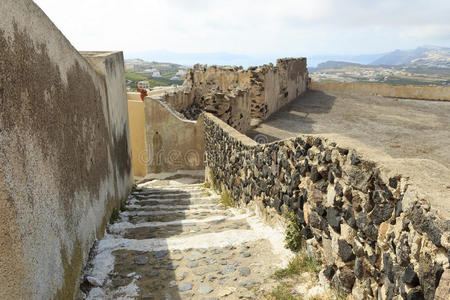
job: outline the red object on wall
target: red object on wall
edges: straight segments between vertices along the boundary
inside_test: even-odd
[[[140,96],[142,101],[144,101],[144,99],[147,95],[148,97],[148,93],[146,89],[139,89],[138,87],[137,92],[140,92]]]

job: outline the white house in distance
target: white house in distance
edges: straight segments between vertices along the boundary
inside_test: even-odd
[[[159,71],[154,72],[152,73],[152,77],[161,77],[161,75]]]
[[[137,83],[137,87],[140,89],[148,89],[150,88],[149,83],[148,81],[140,81]]]
[[[181,77],[185,77],[187,73],[188,72],[184,69],[179,69],[176,74],[176,76]]]
[[[170,80],[175,81],[179,80],[179,77],[175,76],[174,75],[171,79],[170,77]]]

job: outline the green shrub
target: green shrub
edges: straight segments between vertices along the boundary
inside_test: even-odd
[[[268,299],[285,300],[302,300],[301,296],[296,295],[292,295],[291,292],[292,287],[288,284],[287,283],[283,283],[279,285],[270,293]]]
[[[114,224],[119,218],[119,210],[116,208],[114,208],[111,214],[110,220],[110,224]]]
[[[232,199],[231,194],[227,191],[225,191],[221,193],[221,202],[224,206],[225,207],[231,207],[235,206],[234,200]]]
[[[321,262],[313,257],[308,255],[302,252],[297,254],[295,258],[291,261],[289,263],[287,267],[276,271],[273,276],[278,279],[295,276],[295,275],[299,275],[305,272],[309,273],[313,273],[317,274],[321,268]]]
[[[300,224],[299,224],[295,215],[293,212],[288,212],[285,216],[288,222],[287,229],[286,227],[285,247],[291,250],[292,251],[296,252],[300,250],[302,246],[302,237],[300,229]]]

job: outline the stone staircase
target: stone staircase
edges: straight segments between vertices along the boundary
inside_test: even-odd
[[[291,258],[291,253],[283,248],[283,233],[264,225],[258,216],[246,210],[222,207],[219,196],[201,184],[170,184],[166,181],[157,181],[141,185],[133,191],[127,202],[126,209],[120,213],[119,220],[108,227],[105,237],[97,243],[92,252],[92,256],[86,268],[82,290],[88,299],[260,299],[277,284],[270,276]]]

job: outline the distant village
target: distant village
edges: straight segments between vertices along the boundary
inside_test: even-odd
[[[184,81],[187,72],[188,66],[186,66],[170,63],[152,62],[148,62],[141,59],[130,59],[125,61],[126,81],[127,87],[127,91],[134,91],[138,88],[145,89],[151,89],[163,86],[174,86],[181,85]]]

